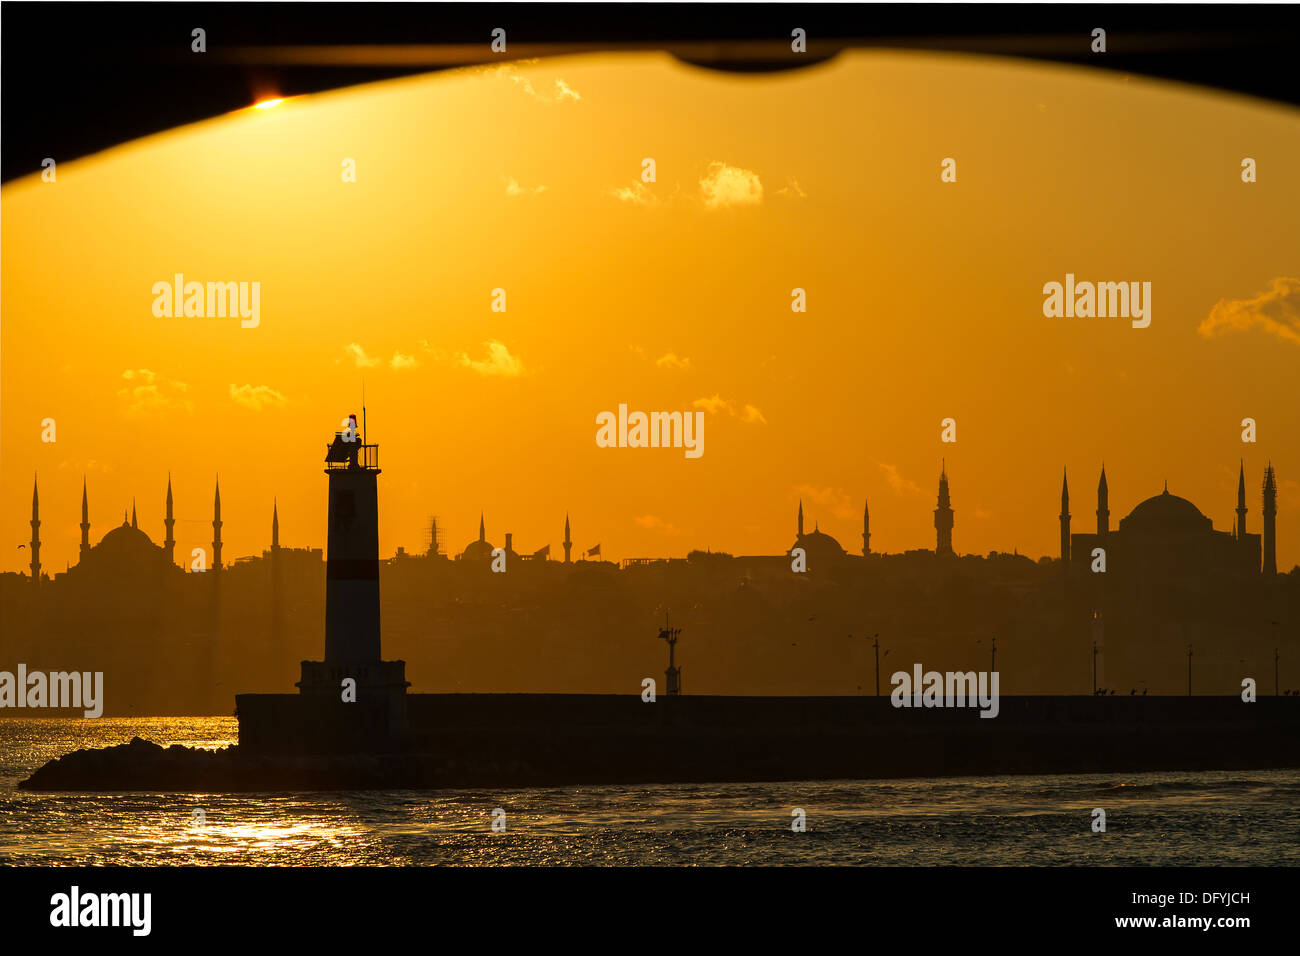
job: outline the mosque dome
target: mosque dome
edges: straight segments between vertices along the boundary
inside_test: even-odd
[[[105,574],[115,577],[129,576],[165,566],[164,549],[153,542],[145,532],[125,522],[107,532],[99,542],[82,555],[77,566],[97,569],[96,573]]]
[[[467,560],[490,559],[494,550],[494,546],[485,540],[480,539],[472,542],[468,545],[462,553],[462,559]]]
[[[791,549],[796,547],[804,549],[810,561],[814,561],[818,558],[841,558],[845,556],[844,548],[831,536],[816,529],[810,533],[799,535]]]
[[[1165,534],[1188,532],[1199,532],[1212,530],[1211,519],[1202,514],[1196,506],[1186,499],[1169,493],[1167,488],[1162,494],[1148,498],[1136,506],[1129,515],[1120,522],[1120,530],[1146,531]]]
[[[109,556],[128,558],[134,555],[147,554],[161,549],[151,541],[148,535],[137,527],[125,523],[106,533],[99,543],[93,550],[98,554]]]

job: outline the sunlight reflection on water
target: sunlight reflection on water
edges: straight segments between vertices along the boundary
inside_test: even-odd
[[[222,747],[236,742],[234,718],[150,718],[89,721],[52,719],[0,721],[0,864],[468,865],[1022,864],[1039,865],[1263,864],[1300,863],[1300,829],[1296,821],[1300,771],[1273,771],[1124,775],[1075,775],[659,786],[626,786],[447,791],[326,792],[295,794],[69,794],[18,792],[15,784],[47,760],[80,747],[115,745],[138,735],[164,745]],[[1093,834],[1090,827],[1092,807],[1106,808],[1108,833]],[[495,808],[506,810],[507,831],[492,833],[489,822]],[[792,809],[806,810],[808,831],[791,832]],[[192,813],[201,807],[205,823],[196,826]]]

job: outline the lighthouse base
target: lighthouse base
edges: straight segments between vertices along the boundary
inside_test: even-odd
[[[250,735],[251,750],[266,753],[393,753],[408,747],[409,725],[404,661],[382,661],[350,663],[303,661],[298,695],[240,695],[236,697],[241,736]]]

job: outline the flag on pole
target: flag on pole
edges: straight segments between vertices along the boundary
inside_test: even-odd
[[[532,558],[545,560],[549,557],[550,549],[550,545],[548,544],[534,553]]]
[[[601,552],[601,546],[602,545],[598,544],[586,552],[587,557],[599,556]]]

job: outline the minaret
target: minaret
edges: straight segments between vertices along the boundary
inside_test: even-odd
[[[284,636],[284,610],[282,598],[283,572],[280,552],[278,510],[278,501],[273,497],[273,511],[271,531],[270,567],[271,601],[271,632],[270,637],[272,656],[276,666],[283,673],[289,671]]]
[[[82,518],[80,526],[81,531],[80,554],[83,559],[90,549],[89,533],[90,527],[88,516],[88,499],[86,481],[83,475],[83,487]]]
[[[1068,566],[1070,559],[1070,520],[1067,475],[1063,469],[1063,479],[1061,501],[1061,512],[1059,516],[1060,524],[1060,537],[1061,559],[1064,565]]]
[[[864,500],[863,533],[863,556],[870,556],[870,546],[869,541],[870,537],[869,524],[869,503]]]
[[[1268,575],[1277,575],[1276,548],[1276,532],[1275,528],[1277,487],[1275,473],[1270,461],[1266,469],[1263,487],[1263,519],[1264,523],[1263,536],[1263,574]]]
[[[572,544],[570,532],[569,514],[566,511],[565,534],[563,544],[565,554],[564,563],[571,564],[571,552]]]
[[[136,504],[134,496],[133,497],[131,516],[131,527],[138,530],[138,525],[136,509]]]
[[[938,506],[934,511],[934,522],[937,534],[936,555],[950,556],[954,554],[952,546],[952,531],[954,523],[954,512],[950,505],[949,491],[945,460],[941,466],[941,474],[938,495]]]
[[[169,473],[165,505],[165,538],[163,544],[166,560],[169,565],[174,564],[174,557],[175,541],[173,532],[175,523],[171,482]]]
[[[1110,513],[1108,505],[1108,486],[1105,471],[1103,464],[1098,487],[1097,530],[1098,536],[1106,536],[1109,532],[1109,519]]]
[[[40,543],[39,536],[39,502],[36,478],[34,474],[31,526],[31,539],[30,543],[31,557],[30,566],[33,584],[39,584],[41,564],[39,558]]]
[[[1246,491],[1244,473],[1244,461],[1242,459],[1239,472],[1239,482],[1237,495],[1236,522],[1238,539],[1244,541],[1246,530]]]
[[[483,513],[481,510],[480,520],[479,539],[480,542],[485,542],[485,527]]]
[[[221,555],[222,546],[221,537],[221,528],[223,523],[221,519],[221,508],[219,488],[219,475],[216,482],[214,502],[214,518],[212,523],[214,534],[212,545],[213,549],[213,558],[212,569],[219,572],[222,568]]]
[[[799,503],[797,522],[797,537],[801,539],[804,535],[804,518],[802,505],[802,501],[800,498]]]

